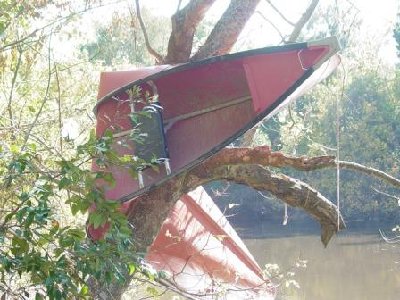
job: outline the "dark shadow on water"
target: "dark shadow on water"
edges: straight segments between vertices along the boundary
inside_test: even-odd
[[[254,224],[232,224],[242,239],[258,239],[281,238],[301,236],[320,235],[320,225],[315,220],[297,220],[289,221],[287,225],[282,225],[280,221],[265,221]],[[346,228],[338,233],[337,236],[368,235],[376,235],[377,239],[377,242],[382,239],[379,233],[379,229],[387,232],[391,232],[393,227],[397,224],[393,224],[374,222],[347,222]]]

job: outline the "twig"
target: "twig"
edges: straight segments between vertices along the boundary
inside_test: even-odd
[[[54,64],[55,75],[57,86],[58,98],[57,96],[58,113],[59,133],[60,151],[62,154],[63,150],[63,139],[61,131],[62,131],[62,121],[61,102],[61,91],[59,77],[58,72],[58,68],[56,64]]]
[[[117,4],[118,3],[126,1],[124,0],[118,0],[120,1],[111,2],[106,4],[102,4],[88,8],[86,8],[83,10],[77,12],[73,12],[67,16],[58,18],[43,26],[34,30],[33,31],[22,38],[0,47],[0,52],[6,50],[11,49],[21,44],[28,39],[33,37],[39,32],[49,27],[53,27],[56,23],[67,21],[68,21],[75,16],[82,14],[91,10],[92,10],[109,5]]]
[[[32,130],[34,126],[35,126],[42,111],[44,106],[48,99],[52,73],[51,70],[51,37],[52,35],[50,33],[50,38],[48,44],[48,77],[46,89],[45,94],[38,112],[37,113],[34,120],[30,126],[25,136],[23,145],[22,145],[21,149],[24,149],[29,138]]]
[[[263,15],[260,11],[256,11],[256,13],[260,15],[263,19],[273,27],[280,37],[283,43],[285,41],[285,37],[277,26]]]
[[[13,115],[12,106],[13,94],[17,77],[22,60],[22,49],[18,48],[18,54],[19,52],[17,63],[15,69],[13,73],[13,76],[11,84],[10,93],[7,108],[8,113],[10,121],[10,125],[13,126]]]
[[[391,185],[397,188],[400,188],[400,180],[380,170],[368,167],[365,166],[354,162],[340,161],[339,164],[341,169],[347,169],[357,171],[365,174],[370,176],[378,178]]]
[[[395,196],[381,191],[373,187],[372,188],[373,190],[378,193],[393,199],[397,200],[397,201],[400,206],[400,197]]]
[[[294,25],[296,24],[287,19],[283,13],[269,0],[266,0],[273,10],[285,21],[292,26],[296,26]]]
[[[145,44],[148,52],[156,58],[157,63],[161,63],[163,61],[163,57],[159,53],[154,50],[150,44],[147,32],[146,27],[142,18],[140,10],[139,0],[135,0],[136,6],[136,11],[138,20],[142,30],[145,41]]]

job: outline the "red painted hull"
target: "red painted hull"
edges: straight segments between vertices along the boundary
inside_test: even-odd
[[[173,174],[198,163],[228,144],[263,118],[272,114],[282,105],[300,95],[331,73],[340,61],[336,55],[338,47],[335,39],[328,39],[320,42],[295,44],[289,46],[266,48],[213,58],[200,62],[185,64],[173,67],[163,66],[127,72],[110,72],[102,73],[100,82],[99,95],[100,100],[96,107],[97,119],[97,135],[101,136],[107,128],[121,135],[132,128],[129,119],[130,109],[126,90],[133,86],[139,86],[143,92],[152,92],[149,81],[153,82],[157,88],[160,102],[163,106],[167,141]],[[262,286],[266,294],[262,297],[266,299],[273,296],[273,290],[263,284],[261,270],[214,203],[204,194],[183,197],[176,205],[161,229],[146,258],[156,267],[169,270],[179,278],[178,283],[183,287],[188,288],[187,283],[191,276],[199,273],[208,274],[194,290],[205,291],[213,285],[213,279],[246,288]],[[138,192],[138,183],[124,169],[115,168],[111,170],[116,180],[116,187],[107,191],[107,198],[125,201],[125,209]],[[156,184],[166,177],[166,173],[145,170],[145,183],[149,186]],[[120,154],[134,154],[134,145],[128,141],[128,147],[115,144]],[[208,243],[214,244],[217,250],[204,251],[195,245],[196,240],[204,241],[204,247],[208,247]],[[99,238],[105,231],[88,228],[92,237]],[[186,268],[191,275],[182,276],[181,268]],[[215,238],[220,231],[226,236],[222,239]],[[207,203],[207,210],[201,205],[202,201]],[[193,228],[189,232],[186,228]]]

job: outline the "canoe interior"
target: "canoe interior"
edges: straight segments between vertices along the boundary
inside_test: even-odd
[[[235,59],[217,61],[212,63],[204,64],[174,72],[170,71],[165,75],[152,79],[158,90],[159,100],[164,109],[164,119],[166,123],[166,136],[170,157],[171,168],[173,172],[178,171],[233,136],[270,108],[276,106],[288,89],[295,87],[305,74],[328,53],[330,47],[323,45],[278,52],[239,57]],[[101,136],[107,128],[117,132],[131,130],[129,98],[126,92],[120,91],[107,101],[103,101],[97,108],[97,135]],[[104,84],[110,89],[133,79],[139,79],[151,73],[162,70],[166,66],[130,72],[105,73],[101,76],[99,97],[110,91],[103,87]],[[138,182],[131,177],[127,171],[119,169],[112,169],[117,185],[107,191],[107,196],[113,200],[138,190]],[[144,176],[146,185],[151,185],[166,176],[162,167],[160,171],[146,170]],[[135,150],[132,142],[122,137],[116,147],[120,154],[133,154]],[[137,82],[143,93],[153,93],[145,80]]]

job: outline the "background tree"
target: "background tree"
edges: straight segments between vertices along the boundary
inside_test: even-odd
[[[230,52],[247,22],[256,12],[260,3],[267,5],[285,19],[284,12],[271,1],[249,0],[244,1],[232,0],[218,21],[205,20],[206,14],[217,1],[201,0],[187,1],[183,7],[180,2],[171,19],[171,31],[167,44],[165,33],[157,28],[155,19],[167,30],[165,19],[153,16],[151,11],[141,10],[138,0],[130,6],[119,0],[120,13],[114,15],[109,24],[98,27],[92,40],[85,20],[90,19],[91,11],[112,7],[112,1],[24,1],[2,0],[0,4],[0,72],[1,81],[0,122],[0,173],[3,187],[1,191],[0,270],[2,276],[0,289],[5,294],[21,298],[37,294],[39,299],[46,294],[53,299],[77,297],[88,297],[87,279],[90,275],[102,284],[96,293],[119,298],[128,282],[127,275],[133,275],[133,280],[146,281],[159,275],[150,273],[138,258],[137,253],[144,252],[151,243],[175,199],[164,187],[142,196],[138,207],[149,213],[146,221],[133,211],[128,220],[136,227],[134,235],[140,246],[133,244],[126,217],[122,216],[113,202],[106,202],[101,192],[94,183],[96,179],[112,181],[104,172],[89,173],[91,159],[96,158],[100,163],[133,164],[125,157],[119,158],[110,150],[111,136],[107,135],[98,141],[85,138],[89,128],[95,126],[91,111],[96,92],[97,72],[105,68],[114,68],[127,63],[139,65],[158,63],[174,64]],[[213,172],[204,174],[192,172],[196,179],[191,186],[179,186],[175,180],[168,183],[173,187],[187,191],[210,180],[223,179],[245,183],[259,190],[270,190],[279,185],[283,191],[274,196],[295,206],[300,206],[306,192],[311,192],[322,211],[319,215],[308,211],[324,224],[323,238],[326,243],[335,230],[336,210],[308,185],[300,184],[299,189],[293,188],[293,179],[274,173],[285,167],[307,166],[306,170],[335,166],[334,157],[323,156],[307,159],[272,153],[265,148],[239,150],[252,152],[252,165],[244,165],[239,152],[224,151],[207,162]],[[392,161],[397,161],[396,138],[390,127],[395,128],[397,97],[387,97],[381,81],[376,83],[372,71],[369,76],[354,77],[346,91],[354,94],[354,106],[349,106],[343,121],[348,128],[361,130],[360,136],[375,142],[371,144],[377,152],[387,149],[394,152],[395,158],[381,156],[374,161],[373,167],[392,168]],[[286,153],[325,154],[318,143],[328,147],[332,146],[334,133],[316,130],[303,135],[301,128],[308,128],[307,124],[325,124],[329,127],[334,118],[332,98],[328,98],[328,104],[323,110],[316,100],[333,93],[320,91],[331,83],[340,93],[342,86],[340,76],[331,80],[308,98],[309,103],[297,104],[292,111],[295,126],[288,113],[283,112],[278,125],[280,146]],[[105,241],[98,244],[87,243],[84,234],[86,217],[83,213],[94,203],[99,211],[91,215],[89,222],[97,227],[111,220],[111,228]],[[290,29],[282,34],[283,42],[296,41],[310,18],[318,7],[318,1],[311,1],[298,20],[289,20]],[[358,93],[363,93],[372,99],[379,99],[385,113],[377,118],[377,137],[369,130],[356,122],[359,114],[362,120],[373,121],[381,107],[375,106],[377,101],[364,102]],[[248,170],[257,171],[257,176],[244,178],[239,175]],[[261,129],[256,138],[264,141],[273,140],[272,136],[263,135]],[[279,164],[274,165],[267,161],[268,157],[280,157]],[[227,163],[234,164],[236,173],[226,173]],[[397,93],[398,88],[394,80],[387,88]],[[394,143],[389,146],[383,136],[394,137]],[[399,183],[392,176],[384,177],[395,185]],[[295,129],[298,134],[296,139],[289,140]],[[330,187],[325,189],[323,181],[320,186],[330,195]],[[255,164],[270,166],[271,170],[261,168]],[[390,169],[391,174],[396,177],[399,171]],[[334,23],[330,29],[344,28]],[[383,122],[383,118],[389,118],[389,124]],[[345,35],[350,41],[353,35]]]

